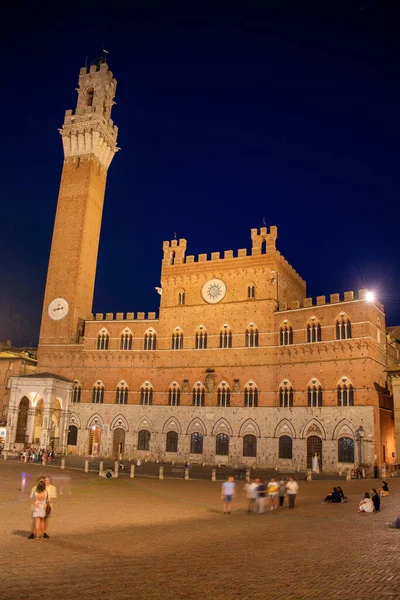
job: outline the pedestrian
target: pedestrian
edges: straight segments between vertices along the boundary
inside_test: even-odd
[[[45,476],[40,476],[37,481],[37,484],[33,486],[30,493],[30,497],[31,501],[32,501],[37,488],[38,483],[43,483],[45,486]],[[35,539],[35,535],[36,523],[35,519],[32,516],[31,532],[29,536],[28,535],[28,539]]]
[[[36,490],[35,489],[31,502],[32,500],[33,509],[32,516],[35,521],[35,539],[40,539],[44,537],[44,523],[46,515],[46,508],[48,500],[46,489],[44,482],[40,481],[37,485]]]
[[[247,501],[247,510],[248,514],[255,512],[255,507],[257,495],[257,489],[258,485],[255,480],[254,480],[250,479],[244,486],[244,491],[246,495]]]
[[[289,508],[292,509],[294,508],[296,497],[298,493],[299,487],[297,481],[295,481],[294,477],[289,477],[289,479],[286,485],[287,497],[288,495]]]
[[[359,504],[359,508],[358,512],[361,513],[372,513],[374,510],[374,505],[369,493],[367,492],[366,492],[363,500],[361,500]]]
[[[284,502],[286,491],[286,483],[284,480],[280,480],[279,483],[279,488],[278,492],[279,496],[279,506],[282,507],[284,506]]]
[[[256,514],[262,514],[264,513],[266,497],[267,495],[267,487],[262,479],[258,479],[256,480],[257,484],[257,494],[255,510]]]
[[[278,483],[274,477],[272,477],[269,482],[268,485],[268,493],[270,508],[270,510],[275,510],[278,506],[278,496],[279,488]]]
[[[50,478],[46,476],[45,481],[46,490],[48,495],[48,507],[46,512],[46,516],[44,522],[44,531],[43,538],[49,538],[47,531],[49,523],[49,519],[51,514],[54,509],[55,501],[57,498],[57,490],[56,486],[52,484]]]
[[[371,497],[374,507],[374,511],[380,511],[380,497],[376,489],[374,488],[370,491]]]
[[[223,499],[223,513],[231,515],[231,505],[233,500],[235,496],[235,490],[236,484],[235,484],[233,476],[228,476],[227,480],[222,484],[221,493],[221,499]]]

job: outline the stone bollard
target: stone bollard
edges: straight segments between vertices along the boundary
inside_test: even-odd
[[[159,469],[159,479],[162,480],[164,479],[164,475],[163,473],[164,469],[163,466],[160,466]]]
[[[100,461],[99,466],[99,475],[101,475],[103,473],[104,469],[104,462],[102,461]]]
[[[119,462],[117,461],[114,466],[114,477],[117,478],[118,478],[119,472]]]
[[[189,469],[187,468],[185,469],[184,478],[185,480],[189,480]]]
[[[28,462],[28,456],[25,455],[24,458],[24,463],[27,464]]]
[[[212,469],[211,480],[212,481],[216,481],[216,469]]]
[[[350,481],[351,479],[351,471],[352,470],[348,469],[346,471],[346,481]]]
[[[65,469],[65,458],[62,458],[61,461],[61,468],[62,470]]]
[[[250,469],[246,469],[246,482],[249,482],[250,480]]]
[[[45,466],[46,464],[46,458],[43,454],[42,461],[42,465]],[[28,462],[27,457],[25,462]]]
[[[87,460],[85,460],[84,468],[84,472],[87,473],[89,472],[89,461]]]
[[[7,452],[5,452],[4,455],[4,460],[7,460]]]
[[[307,469],[307,481],[312,481],[312,471],[311,469]]]
[[[130,470],[130,478],[134,478],[135,474],[135,466],[136,465],[132,464]]]

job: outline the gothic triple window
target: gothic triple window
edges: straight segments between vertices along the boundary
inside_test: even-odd
[[[281,384],[279,390],[279,406],[287,408],[289,407],[293,407],[293,399],[294,395],[292,385],[288,380],[284,380]]]
[[[178,449],[178,433],[174,431],[170,431],[167,433],[166,440],[166,452],[173,453],[177,453]]]
[[[314,379],[308,384],[307,391],[308,407],[322,407],[322,388],[318,380]]]
[[[120,341],[120,350],[132,350],[133,337],[131,332],[130,330],[126,330],[121,334]]]
[[[346,378],[348,377],[343,377],[339,382],[337,386],[337,400],[338,406],[354,406],[354,389],[352,383]]]
[[[257,439],[255,435],[250,434],[243,436],[243,456],[246,457],[256,457],[257,455]]]
[[[205,389],[203,385],[199,382],[197,382],[193,388],[192,403],[193,406],[197,407],[201,407],[205,406]]]
[[[226,324],[225,324],[220,331],[219,341],[220,345],[220,348],[232,348],[232,333],[230,327]]]
[[[74,382],[72,393],[71,401],[75,403],[80,403],[81,399],[81,387],[80,383],[76,380]]]
[[[144,338],[144,350],[156,350],[156,332],[151,328],[146,331]]]
[[[180,394],[181,394],[179,386],[177,383],[178,382],[174,382],[170,385],[168,393],[168,402],[169,406],[179,406],[180,404]]]
[[[338,440],[338,462],[350,463],[354,463],[355,457],[355,451],[354,453],[355,448],[354,439],[347,437],[343,437]]]
[[[281,325],[280,330],[280,344],[281,346],[285,345],[289,345],[293,344],[293,331],[292,327],[289,323],[285,322]]]
[[[339,340],[348,339],[352,337],[351,324],[349,317],[343,313],[339,315],[336,321],[336,339]]]
[[[307,324],[307,343],[321,342],[322,339],[321,326],[318,320],[314,317],[312,317],[310,321]]]
[[[152,405],[153,403],[153,389],[150,383],[146,382],[142,385],[141,389],[140,398],[140,404],[143,405]]]
[[[195,432],[191,434],[190,454],[202,454],[203,452],[203,434],[198,432]]]
[[[246,347],[258,347],[259,343],[258,334],[258,330],[254,323],[252,323],[247,327],[246,332]]]
[[[251,381],[246,384],[244,391],[244,406],[252,408],[253,407],[258,407],[258,389],[256,385],[252,382]]]
[[[226,382],[222,382],[218,387],[217,392],[217,406],[220,407],[229,407],[230,405],[230,390],[228,385]]]
[[[207,347],[207,333],[204,327],[205,326],[200,326],[197,330],[195,334],[195,349],[206,349]]]
[[[97,350],[108,350],[109,344],[109,335],[107,331],[105,330],[101,330],[98,335],[97,342]]]
[[[92,392],[92,403],[104,403],[104,394],[105,390],[104,386],[101,381],[97,381],[93,387]]]
[[[116,389],[116,404],[128,404],[128,396],[129,392],[128,387],[126,383],[122,381],[118,385]]]
[[[216,454],[222,456],[228,456],[229,454],[229,437],[227,434],[223,433],[219,433],[216,437]]]
[[[183,334],[182,330],[178,327],[177,327],[172,334],[172,350],[179,350],[183,348]]]

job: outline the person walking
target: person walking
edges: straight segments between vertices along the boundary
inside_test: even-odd
[[[33,509],[32,516],[35,521],[35,539],[39,539],[43,538],[44,534],[44,523],[46,515],[46,509],[48,498],[44,482],[40,481],[37,486],[32,498]]]
[[[279,488],[278,483],[274,477],[272,477],[269,482],[268,485],[268,494],[270,506],[270,510],[275,510],[278,506],[278,496]]]
[[[223,513],[230,515],[231,513],[231,505],[233,500],[235,496],[235,490],[236,484],[235,484],[233,476],[228,476],[227,480],[222,484],[221,493],[221,499],[223,499]]]
[[[282,507],[284,506],[284,501],[286,493],[286,483],[284,480],[280,480],[279,483],[279,488],[278,492],[279,496],[279,506]]]
[[[262,479],[257,479],[256,481],[257,485],[256,492],[257,490],[257,494],[255,510],[256,514],[263,514],[265,509],[265,504],[267,493],[267,487]]]
[[[288,495],[289,508],[292,509],[294,508],[296,497],[298,493],[299,487],[299,486],[297,482],[293,477],[289,477],[289,479],[286,485],[287,497]]]
[[[247,510],[248,514],[255,512],[255,507],[257,496],[257,489],[258,485],[255,480],[250,479],[244,486],[244,492],[246,496],[247,500]]]

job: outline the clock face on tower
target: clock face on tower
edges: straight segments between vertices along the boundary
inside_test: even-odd
[[[66,299],[60,297],[51,301],[48,307],[48,313],[50,317],[54,320],[60,320],[64,318],[68,313],[69,309],[69,305]]]
[[[202,287],[201,294],[204,300],[209,303],[213,304],[217,303],[223,299],[226,293],[226,284],[222,280],[218,279],[213,279],[206,282]]]

